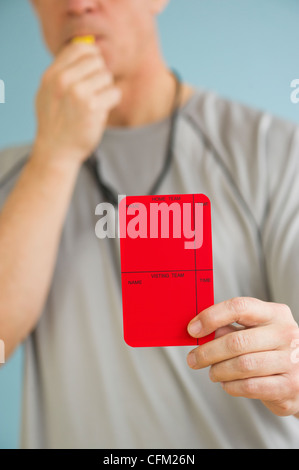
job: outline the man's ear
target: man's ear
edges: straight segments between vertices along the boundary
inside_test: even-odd
[[[155,15],[162,13],[162,12],[166,7],[170,0],[150,0],[151,13]]]

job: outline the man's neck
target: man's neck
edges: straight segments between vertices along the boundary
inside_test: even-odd
[[[106,127],[135,127],[153,123],[170,116],[172,111],[176,93],[176,82],[174,76],[165,66],[161,65],[158,71],[156,69],[155,73],[141,72],[128,80],[117,80],[116,85],[120,87],[122,91],[122,99],[120,104],[110,112],[107,122]],[[183,106],[188,100],[194,92],[193,88],[183,83],[181,97],[179,105]]]

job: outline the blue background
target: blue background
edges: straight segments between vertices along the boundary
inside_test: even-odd
[[[290,85],[292,80],[299,77],[299,60],[297,51],[299,42],[299,1],[295,0],[172,0],[158,20],[162,47],[167,64],[181,72],[185,81],[200,87],[214,90],[223,96],[240,101],[251,106],[266,110],[287,119],[299,122],[299,104],[293,104],[290,99],[291,90]],[[35,137],[35,127],[34,98],[42,73],[50,63],[51,59],[42,43],[38,25],[28,1],[12,0],[0,0],[0,77],[5,83],[5,104],[0,104],[0,147],[29,142]],[[22,348],[19,348],[11,359],[0,369],[0,448],[18,448],[20,422],[23,363]]]

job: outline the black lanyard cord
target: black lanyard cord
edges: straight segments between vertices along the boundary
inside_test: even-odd
[[[176,126],[180,105],[182,88],[182,84],[179,76],[177,72],[173,70],[172,72],[176,81],[176,88],[174,101],[172,110],[169,136],[164,164],[161,172],[148,193],[148,195],[155,194],[166,175],[169,169],[172,160],[173,150],[173,145],[175,136]],[[118,193],[103,181],[100,172],[100,162],[96,158],[94,153],[84,163],[94,176],[99,187],[103,195],[105,200],[111,203],[116,207],[118,207]]]

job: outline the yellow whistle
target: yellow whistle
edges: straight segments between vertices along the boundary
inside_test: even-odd
[[[86,35],[84,36],[79,36],[72,39],[72,43],[81,43],[94,44],[95,42],[95,37],[92,35]]]

